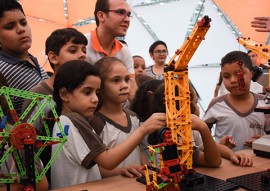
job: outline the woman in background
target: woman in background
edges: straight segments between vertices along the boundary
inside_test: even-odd
[[[158,40],[151,45],[149,49],[149,53],[151,57],[154,61],[154,64],[151,66],[147,67],[146,72],[147,75],[159,80],[163,79],[164,68],[166,64],[166,62],[165,64],[168,55],[168,51],[166,43],[162,41]]]

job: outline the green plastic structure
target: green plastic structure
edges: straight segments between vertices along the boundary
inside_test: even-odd
[[[35,183],[40,182],[43,177],[48,170],[63,146],[66,141],[66,135],[60,122],[52,100],[51,96],[36,93],[10,88],[4,86],[0,88],[0,96],[4,96],[8,104],[10,114],[4,114],[1,106],[0,109],[0,117],[1,121],[0,128],[0,151],[2,151],[0,157],[0,167],[5,164],[6,161],[13,158],[15,163],[17,167],[17,172],[13,174],[2,174],[0,177],[0,183],[8,184],[13,183],[17,183],[21,184],[23,177],[27,176],[25,167],[29,164],[23,164],[23,162],[20,155],[21,151],[26,152],[25,149],[30,145],[35,154],[33,155],[34,161],[39,160],[39,156],[43,151],[45,147],[54,144],[58,144],[57,150],[52,156],[48,163],[40,173],[35,166],[32,169],[35,171],[33,172]],[[13,106],[11,99],[13,96],[31,100],[30,104],[20,117],[17,115],[16,111]],[[49,120],[54,120],[57,125],[58,125],[60,137],[52,137],[48,125],[46,121],[48,116],[46,116],[44,111],[45,107],[49,107],[53,114],[54,118]],[[37,135],[35,127],[33,125],[37,118],[41,119],[45,130],[45,136]],[[29,114],[35,109],[36,113],[27,121],[26,117],[29,117]],[[7,123],[7,117],[11,117],[12,124]]]

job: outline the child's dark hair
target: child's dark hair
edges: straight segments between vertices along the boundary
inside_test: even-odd
[[[222,67],[227,64],[231,64],[237,62],[241,63],[247,68],[252,71],[253,69],[252,61],[251,60],[247,53],[240,51],[233,51],[231,52],[230,52],[224,56],[221,60],[221,67]]]
[[[164,82],[161,86],[157,87],[157,88],[154,92],[151,106],[152,110],[151,114],[158,112],[166,113],[165,102],[165,89]],[[193,100],[195,96],[196,92],[191,83],[192,82],[189,82],[190,98],[190,109],[192,114],[194,114],[196,108],[193,102]],[[176,105],[176,109],[178,109],[179,111],[180,107],[179,102],[177,102]],[[175,87],[175,88],[177,92],[178,87]]]
[[[215,85],[221,86],[223,80],[222,77],[222,73],[220,71],[218,83]]]
[[[132,105],[131,110],[135,112],[138,116],[140,120],[141,121],[145,121],[154,113],[160,112],[165,113],[166,113],[165,102],[165,93],[164,95],[165,90],[164,81],[162,80],[158,80],[154,79],[141,84],[141,85],[136,93],[134,102]],[[192,102],[195,96],[194,93],[196,93],[191,84],[192,83],[189,83],[190,93],[190,103],[191,113],[195,114],[194,113],[196,108],[193,102]]]
[[[136,74],[135,77],[136,83],[138,87],[142,84],[148,81],[153,80],[153,77],[146,75]]]
[[[167,48],[165,49],[168,50],[167,47],[166,43],[160,40],[156,41],[150,46],[149,51],[150,55],[152,53],[153,55],[155,48],[159,45],[163,45]]]
[[[59,94],[59,90],[62,88],[66,88],[67,91],[72,92],[77,88],[81,86],[88,76],[95,76],[99,77],[99,74],[95,67],[93,66],[89,63],[85,61],[81,60],[73,60],[65,63],[61,66],[56,74],[54,81],[54,89],[53,98],[56,103],[56,108],[58,115],[60,115],[62,110],[62,101]]]
[[[20,10],[25,16],[25,14],[21,5],[17,0],[0,0],[0,18],[2,18],[4,16],[5,12],[15,10]]]
[[[248,50],[247,53],[248,54],[252,52],[251,50]]]
[[[131,110],[135,112],[138,116],[140,120],[141,121],[145,121],[157,110],[160,112],[165,112],[164,91],[164,80],[159,80],[153,79],[146,82],[142,83],[136,93],[134,102],[133,103],[131,107]],[[154,109],[152,105],[157,103],[155,99],[159,100],[158,104],[156,105]],[[159,96],[156,95],[157,92]]]
[[[70,41],[75,44],[83,44],[86,46],[88,43],[87,38],[82,33],[77,30],[73,28],[64,28],[62,29],[58,29],[52,32],[50,36],[46,39],[45,48],[45,53],[47,56],[50,51],[51,51],[58,55],[62,47]],[[50,63],[51,67],[54,68],[54,65]]]

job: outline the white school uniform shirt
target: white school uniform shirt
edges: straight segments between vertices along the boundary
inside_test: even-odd
[[[232,135],[236,143],[236,147],[232,150],[236,151],[246,149],[250,147],[244,146],[244,142],[251,139],[251,135],[252,136],[256,134],[265,135],[270,129],[270,119],[269,114],[265,114],[262,112],[254,112],[254,109],[258,107],[263,107],[267,106],[264,101],[264,96],[262,95],[253,93],[255,100],[253,105],[250,110],[245,113],[241,113],[229,103],[227,99],[227,95],[220,96],[213,99],[210,103],[204,115],[203,120],[208,124],[216,124],[214,135],[217,142],[226,135]]]
[[[70,114],[60,115],[60,122],[62,126],[69,125],[68,131],[67,140],[62,149],[57,156],[54,162],[51,167],[51,185],[52,189],[83,183],[96,180],[101,179],[100,171],[97,165],[93,159],[107,149],[106,145],[102,142],[101,138],[97,135],[91,126],[89,125],[88,120],[81,115],[77,113],[68,113]],[[57,137],[57,133],[59,133],[58,127],[59,126],[55,125],[53,131],[53,137]],[[54,154],[58,146],[57,144],[52,146],[52,154]]]

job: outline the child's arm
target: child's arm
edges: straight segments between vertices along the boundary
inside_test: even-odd
[[[135,176],[140,177],[145,172],[142,169],[142,165],[145,164],[149,164],[147,158],[143,152],[143,150],[141,150],[141,164],[132,164],[122,168],[116,168],[112,170],[107,170],[101,167],[99,167],[99,168],[102,178],[105,178],[117,175],[123,175],[132,178]]]
[[[217,143],[217,146],[222,157],[229,160],[233,163],[240,166],[249,167],[253,165],[252,158],[244,154],[240,153],[235,153],[230,149],[227,146]]]
[[[135,176],[139,177],[144,174],[144,171],[142,169],[142,165],[146,164],[150,165],[149,161],[148,161],[146,156],[145,155],[143,150],[141,149],[140,148],[141,152],[141,163],[140,165],[136,164],[133,164],[121,169],[120,170],[120,174],[124,175],[128,177],[133,178]]]
[[[135,149],[140,143],[144,136],[153,132],[165,125],[166,117],[167,116],[163,113],[154,113],[153,115],[134,131],[125,141],[111,149],[105,151],[100,154],[94,159],[97,164],[103,168],[110,170],[113,169],[117,166]]]
[[[220,85],[218,84],[217,83],[214,91],[214,97],[217,97],[219,94]]]
[[[138,164],[132,164],[122,168],[116,168],[112,170],[107,170],[99,166],[99,168],[102,178],[113,177],[111,176],[121,175],[129,177],[130,178],[143,176],[141,175],[144,174],[144,173],[142,169],[142,165]]]
[[[211,133],[208,127],[205,122],[201,120],[198,116],[192,114],[191,116],[192,124],[192,129],[195,130],[199,131],[201,135],[204,147],[204,152],[200,152],[197,161],[196,159],[196,164],[198,165],[210,167],[219,167],[222,161],[221,158],[220,154],[217,148],[216,144],[211,135]]]

